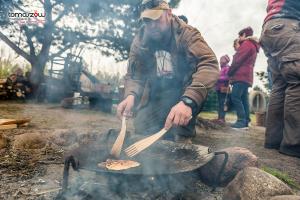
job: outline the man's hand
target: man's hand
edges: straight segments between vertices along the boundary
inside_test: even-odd
[[[132,110],[134,106],[134,98],[136,98],[132,95],[130,95],[120,103],[117,108],[117,115],[121,120],[122,116],[128,117],[132,117],[133,113],[132,114]]]
[[[192,118],[192,109],[188,106],[186,105],[181,101],[173,107],[170,112],[166,120],[165,125],[165,129],[168,129],[172,127],[172,125],[179,126],[186,126]]]

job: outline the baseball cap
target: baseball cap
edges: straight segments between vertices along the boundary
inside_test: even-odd
[[[164,10],[169,10],[170,8],[168,3],[164,0],[143,0],[142,5],[141,3],[141,8],[142,10],[140,18],[143,19],[143,18],[147,18],[152,20],[156,20],[162,15]]]

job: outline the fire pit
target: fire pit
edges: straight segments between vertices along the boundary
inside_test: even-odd
[[[195,171],[212,159],[216,153],[210,152],[209,148],[203,146],[188,144],[180,144],[169,141],[161,140],[132,159],[140,163],[140,166],[126,170],[114,171],[98,167],[98,163],[105,161],[109,156],[110,149],[115,138],[118,132],[114,130],[110,130],[106,136],[102,136],[89,144],[83,145],[66,155],[63,182],[63,188],[57,199],[66,199],[66,196],[74,195],[81,196],[81,199],[96,199],[104,196],[103,191],[109,191],[123,197],[130,193],[139,193],[142,191],[150,191],[150,194],[154,194],[158,191],[160,192],[175,191],[179,193],[185,190],[188,186],[188,182],[195,179],[196,174]],[[89,188],[89,192],[84,192],[79,188],[72,186],[68,189],[69,170],[70,164],[75,171],[86,170],[90,172],[95,172],[101,179],[98,184],[90,184]],[[140,136],[130,136],[125,142],[125,147],[140,139]],[[121,155],[121,159],[129,159],[125,155]],[[106,182],[104,187],[102,182]],[[222,173],[223,169],[221,169],[220,174]]]

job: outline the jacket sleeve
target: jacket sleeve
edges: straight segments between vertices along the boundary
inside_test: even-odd
[[[233,60],[230,68],[228,73],[229,77],[232,77],[235,73],[242,65],[247,58],[251,55],[253,50],[252,49],[250,45],[251,42],[247,41],[244,41],[236,53],[233,57]]]
[[[135,96],[137,101],[139,101],[143,93],[144,87],[145,85],[147,72],[144,70],[148,68],[146,67],[145,66],[145,62],[143,62],[142,51],[146,51],[148,50],[142,48],[140,44],[139,38],[140,37],[136,36],[133,41],[132,45],[131,46],[129,57],[127,69],[127,72],[125,76],[125,89],[124,98],[125,98],[129,95],[133,95]]]
[[[219,70],[217,58],[212,50],[204,40],[199,31],[194,28],[191,32],[185,34],[189,35],[184,43],[188,61],[190,66],[194,68],[193,70],[192,79],[189,84],[185,89],[183,96],[187,96],[194,100],[200,107],[205,100],[208,94],[208,90],[215,86],[218,79],[219,74]]]

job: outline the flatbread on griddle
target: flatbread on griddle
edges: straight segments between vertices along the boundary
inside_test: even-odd
[[[140,163],[136,162],[137,161],[127,160],[115,160],[107,159],[106,162],[99,163],[98,166],[98,167],[102,168],[106,168],[110,170],[116,170],[114,171],[124,170],[140,166]]]

